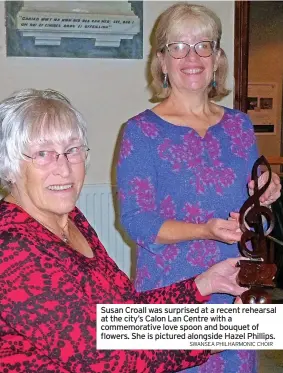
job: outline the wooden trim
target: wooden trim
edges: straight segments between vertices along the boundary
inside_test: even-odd
[[[274,165],[283,165],[283,157],[277,156],[267,156],[266,158],[269,163],[269,164]]]
[[[234,33],[235,37],[234,48],[234,76],[235,80],[234,99],[234,108],[242,111],[247,113],[247,98],[248,76],[248,62],[249,40],[249,1],[235,1],[235,20]]]

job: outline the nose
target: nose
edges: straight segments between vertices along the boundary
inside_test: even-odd
[[[65,177],[69,176],[71,168],[70,169],[70,164],[67,158],[66,154],[60,154],[57,159],[56,166],[56,167],[54,170],[54,174],[59,175],[63,177]]]
[[[192,59],[196,59],[199,58],[198,54],[196,52],[194,47],[190,47],[189,53],[187,54],[186,58]]]

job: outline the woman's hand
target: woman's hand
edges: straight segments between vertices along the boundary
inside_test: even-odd
[[[234,302],[234,304],[243,304],[243,303],[240,297],[238,296],[237,296]]]
[[[261,204],[267,206],[271,205],[274,202],[280,197],[281,193],[281,188],[280,179],[278,175],[272,172],[272,175],[271,182],[264,194],[259,199]],[[266,171],[259,177],[258,181],[258,185],[259,189],[265,185],[268,180],[268,171]],[[249,191],[249,195],[252,196],[254,193],[254,180],[251,180],[248,184]]]
[[[240,295],[247,289],[238,285],[236,281],[237,276],[240,269],[239,267],[236,267],[237,261],[247,259],[239,257],[240,258],[232,258],[218,263],[209,268],[206,272],[204,272],[196,277],[195,282],[200,292],[204,296],[209,295],[215,293],[224,293],[234,295]]]
[[[215,218],[210,220],[206,223],[206,231],[207,239],[220,241],[225,243],[232,244],[240,241],[242,234],[242,233],[239,228],[239,224],[238,220],[234,219],[229,220],[219,219]]]
[[[240,214],[237,212],[230,212],[230,216],[229,216],[228,220],[233,220],[239,223]]]

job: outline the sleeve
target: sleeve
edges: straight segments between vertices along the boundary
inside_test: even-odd
[[[154,243],[159,230],[166,219],[160,215],[156,200],[156,196],[158,183],[157,178],[157,169],[154,160],[154,140],[146,133],[144,133],[139,124],[138,120],[132,119],[126,125],[124,131],[119,154],[119,158],[117,170],[117,180],[121,222],[125,230],[134,241],[145,247],[150,246],[158,248]]]
[[[16,258],[12,254],[14,248],[18,245],[19,237],[9,238],[9,248],[3,248],[3,242],[0,237],[2,245],[2,261],[0,267],[0,321],[6,340],[10,336],[10,344],[16,343],[9,357],[10,361],[15,358],[17,362],[15,372],[34,371],[40,371],[45,367],[57,366],[55,372],[84,373],[101,373],[110,371],[128,373],[136,372],[151,373],[156,373],[177,371],[204,363],[210,355],[209,351],[203,350],[174,351],[160,350],[147,351],[143,350],[119,350],[105,351],[96,349],[96,306],[85,293],[84,288],[88,286],[78,272],[70,272],[62,269],[62,263],[53,264],[51,258],[34,257],[32,250],[23,250]],[[129,289],[128,303],[145,302],[156,302],[189,301],[195,299],[195,293],[192,289],[192,280],[146,293],[136,293],[129,281],[120,270],[117,274]],[[102,289],[110,289],[101,282],[101,278],[98,274],[96,282],[97,302],[106,303],[105,299],[98,297]],[[19,353],[19,348],[27,346],[28,350],[24,353]],[[180,293],[184,291],[184,299]],[[7,368],[11,368],[10,364],[6,364]],[[126,289],[122,286],[121,291]]]
[[[135,298],[135,303],[164,304],[201,304],[208,301],[211,298],[208,296],[202,296],[199,292],[193,278],[192,279],[186,280],[173,284],[169,286],[148,291],[136,293]]]

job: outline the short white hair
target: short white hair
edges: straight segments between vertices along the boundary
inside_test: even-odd
[[[1,185],[9,191],[13,175],[20,174],[20,162],[24,154],[31,144],[40,143],[47,141],[59,143],[70,140],[73,136],[81,140],[87,147],[87,133],[85,120],[80,112],[74,108],[68,99],[61,93],[51,89],[42,90],[30,89],[24,89],[16,92],[0,103],[0,173]]]

